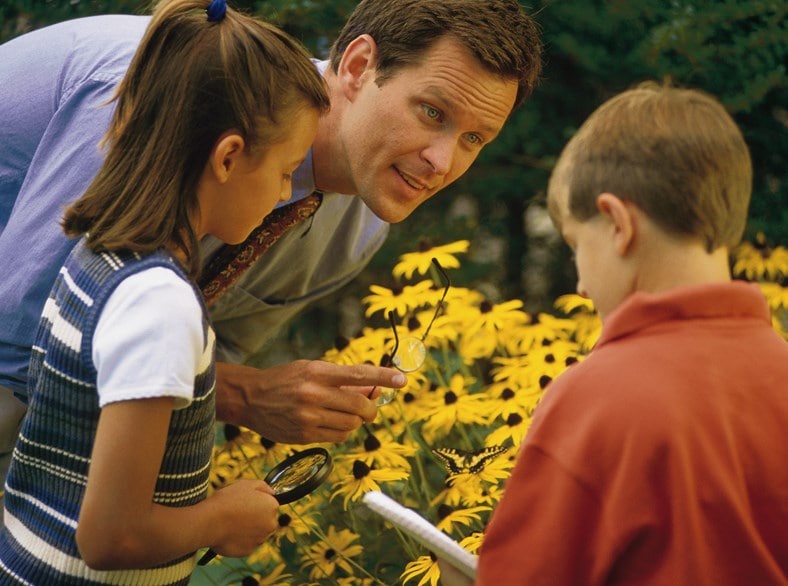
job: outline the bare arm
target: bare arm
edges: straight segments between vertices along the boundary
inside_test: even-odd
[[[275,528],[278,504],[270,488],[262,481],[239,481],[196,505],[176,508],[154,504],[152,500],[158,472],[162,461],[173,402],[170,397],[112,403],[104,408],[100,416],[77,533],[77,545],[88,566],[101,570],[143,568],[166,562],[208,546],[221,554],[233,556],[249,555]]]
[[[319,360],[299,360],[291,363],[262,370],[247,366],[224,363],[217,363],[217,416],[219,420],[247,427],[274,441],[286,443],[342,442],[365,421],[373,421],[377,413],[375,403],[367,397],[374,386],[400,388],[406,384],[406,377],[397,370],[369,365],[342,366]]]

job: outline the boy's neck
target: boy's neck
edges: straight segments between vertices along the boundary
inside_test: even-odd
[[[723,247],[709,253],[700,242],[690,242],[680,239],[667,239],[644,254],[637,275],[636,290],[652,292],[657,292],[682,287],[706,284],[730,282],[731,278],[728,249]]]

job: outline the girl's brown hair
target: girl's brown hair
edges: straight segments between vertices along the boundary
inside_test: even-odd
[[[223,19],[211,23],[205,13],[210,0],[164,0],[154,10],[153,17],[125,76],[115,93],[116,111],[104,140],[109,146],[105,162],[84,195],[67,209],[62,226],[70,237],[88,232],[88,245],[94,250],[130,250],[145,253],[170,245],[186,254],[188,272],[195,277],[200,267],[196,235],[190,222],[198,210],[197,185],[215,142],[229,129],[241,135],[252,156],[285,139],[291,118],[309,106],[324,113],[330,105],[324,83],[303,47],[276,27],[228,8]]]

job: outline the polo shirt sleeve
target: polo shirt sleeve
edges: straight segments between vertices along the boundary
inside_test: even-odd
[[[117,286],[108,299],[102,311],[94,334],[92,356],[98,374],[97,381],[100,407],[119,401],[164,397],[174,397],[176,409],[188,406],[192,400],[196,373],[201,372],[211,358],[211,349],[206,347],[201,308],[191,286],[171,270],[163,267],[154,267],[132,275]]]

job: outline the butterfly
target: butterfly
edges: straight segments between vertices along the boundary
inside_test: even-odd
[[[446,469],[453,474],[477,474],[482,471],[488,462],[509,449],[507,447],[499,445],[485,448],[475,451],[470,452],[453,448],[437,448],[430,450],[439,458]]]

